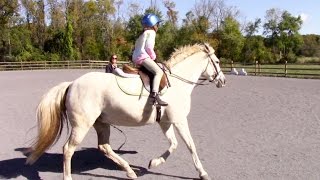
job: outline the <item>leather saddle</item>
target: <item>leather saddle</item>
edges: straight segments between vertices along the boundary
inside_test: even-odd
[[[152,86],[153,76],[154,76],[152,73],[142,66],[137,68],[131,66],[127,64],[123,64],[123,70],[125,73],[132,74],[136,74],[140,75],[140,77],[145,88],[146,89],[150,92],[151,88],[152,90]],[[165,87],[169,86],[168,83],[168,81],[165,73],[164,73],[161,79],[159,88],[159,92],[161,92]],[[163,70],[164,66],[163,68],[164,65],[160,64],[160,66]]]

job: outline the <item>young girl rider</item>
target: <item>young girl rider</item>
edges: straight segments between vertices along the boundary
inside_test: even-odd
[[[136,41],[135,43],[135,47],[133,52],[132,59],[135,64],[143,66],[148,70],[154,75],[152,89],[149,97],[153,99],[152,103],[153,102],[156,101],[159,105],[163,106],[167,106],[169,104],[161,99],[158,92],[161,79],[163,75],[163,71],[161,69],[156,63],[154,60],[156,59],[156,55],[154,50],[156,34],[159,24],[161,21],[156,15],[152,14],[147,14],[142,18],[143,32]]]

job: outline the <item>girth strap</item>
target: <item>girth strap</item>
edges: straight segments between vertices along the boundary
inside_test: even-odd
[[[160,105],[156,105],[156,122],[160,123],[158,122],[160,122],[161,112],[161,106]]]

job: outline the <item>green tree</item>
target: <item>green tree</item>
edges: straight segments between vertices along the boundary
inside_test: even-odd
[[[279,40],[278,39],[279,34],[278,25],[280,23],[281,15],[282,12],[279,9],[273,8],[266,11],[265,20],[265,24],[263,25],[264,29],[264,30],[263,34],[266,35],[266,42],[267,46],[272,48],[273,58],[277,60],[280,57],[277,57],[277,53],[279,52],[277,47],[278,45]]]
[[[156,47],[157,53],[157,60],[161,61],[166,60],[168,59],[170,55],[174,50],[175,47],[176,49],[175,41],[177,37],[177,28],[171,22],[167,22],[162,25],[161,26],[158,32],[157,37]]]
[[[31,37],[32,32],[27,29],[29,28],[26,28],[26,25],[17,25],[19,26],[12,27],[10,31],[11,31],[12,54],[12,56],[14,56],[16,61],[26,61],[33,60],[34,58],[34,52],[37,50],[33,47]]]
[[[251,37],[246,37],[244,45],[242,50],[241,61],[242,63],[247,64],[247,63],[252,64],[256,62],[254,61],[258,61],[260,63],[272,63],[273,57],[272,59],[272,55],[270,51],[264,44],[264,37],[260,36],[249,36]]]
[[[320,35],[311,34],[309,35],[303,35],[302,37],[304,42],[302,46],[299,48],[298,55],[308,57],[320,57]]]
[[[0,61],[5,60],[5,56],[11,56],[12,49],[11,40],[11,23],[9,23],[13,21],[14,17],[18,15],[18,1],[16,0],[0,0],[0,48]]]
[[[182,27],[178,30],[178,36],[176,42],[177,46],[180,46],[189,44],[194,43],[191,41],[198,41],[192,38],[195,37],[192,35],[196,33],[196,28],[194,27],[196,23],[195,23],[196,21],[194,13],[191,11],[190,11],[186,13],[186,17],[183,21]]]
[[[257,19],[253,22],[249,22],[246,27],[245,29],[246,37],[250,37],[254,35],[256,34],[254,33],[257,33],[260,27],[261,21],[261,19],[259,18]]]
[[[69,20],[67,20],[65,36],[65,58],[72,59],[70,60],[74,59],[73,42],[72,34],[73,30],[71,23]]]
[[[0,0],[0,27],[2,27],[8,23],[10,19],[11,18],[17,13],[18,7],[18,1],[16,0]]]
[[[221,40],[218,51],[220,56],[224,58],[229,59],[235,61],[240,61],[241,50],[242,50],[244,43],[244,38],[241,33],[240,30],[240,25],[235,19],[231,17],[227,17],[224,21],[222,26],[221,33]]]
[[[192,11],[189,11],[186,15],[186,19],[183,20],[183,26],[180,28],[179,33],[178,39],[179,45],[184,45],[188,44],[201,43],[206,42],[210,44],[214,47],[216,47],[216,43],[215,40],[216,40],[209,32],[210,27],[210,23],[208,18],[204,16],[196,17]]]
[[[62,2],[61,2],[54,0],[47,0],[47,1],[49,8],[49,15],[50,23],[48,29],[49,27],[54,35],[57,32],[55,31],[59,31],[63,29],[64,29],[65,25],[65,17],[64,13],[63,6]]]
[[[267,11],[266,19],[266,23],[264,25],[264,34],[267,35],[266,42],[268,46],[272,47],[274,58],[279,59],[282,61],[288,60],[290,62],[296,61],[295,53],[296,53],[303,42],[300,34],[299,33],[302,23],[301,16],[296,17],[292,16],[289,12],[285,11],[281,11],[277,9],[271,9]],[[279,52],[279,58],[275,55]]]
[[[300,16],[296,17],[292,16],[289,12],[285,11],[282,14],[282,19],[278,26],[280,34],[280,38],[279,36],[280,41],[278,45],[283,55],[283,60],[287,60],[290,62],[295,62],[296,60],[295,54],[303,42],[301,35],[299,33],[302,23],[301,17]]]
[[[165,0],[164,2],[163,0],[164,5],[167,9],[167,15],[169,19],[169,22],[172,23],[173,26],[176,26],[177,25],[178,17],[178,11],[177,11],[174,9],[176,5],[173,1],[169,0]]]
[[[31,36],[33,45],[38,48],[43,49],[44,42],[46,37],[45,33],[46,29],[45,16],[45,7],[44,0],[21,0],[21,2],[25,10],[27,24],[28,29],[32,32]]]
[[[232,6],[228,6],[225,2],[225,0],[198,0],[200,1],[196,1],[195,5],[192,11],[197,19],[201,17],[203,17],[209,21],[208,25],[210,30],[216,31],[220,29],[223,25],[222,23],[226,18],[231,17],[235,19],[236,19],[239,14],[239,10],[236,7]]]
[[[266,63],[271,61],[271,54],[269,50],[265,47],[264,42],[264,38],[261,36],[256,36],[255,33],[257,33],[260,27],[261,19],[257,19],[253,22],[249,22],[245,28],[245,35],[246,33],[245,42],[242,50],[241,61],[243,64],[250,63],[255,63],[255,61],[259,61],[261,63]]]
[[[45,41],[44,47],[44,51],[47,53],[52,53],[57,54],[61,57],[63,57],[64,53],[65,45],[65,31],[57,31],[53,36]]]
[[[45,14],[45,4],[44,0],[39,0],[35,3],[37,4],[36,7],[37,7],[35,20],[37,20],[33,23],[36,23],[36,34],[35,43],[42,51],[44,44],[44,42],[46,38],[46,31]]]
[[[166,0],[165,2],[164,0],[164,4],[167,9],[167,13],[168,21],[161,22],[161,26],[158,32],[157,48],[160,49],[158,57],[158,60],[167,60],[176,47],[176,43],[178,35],[178,27],[177,23],[178,19],[178,11],[175,10],[175,3],[170,0]]]
[[[124,60],[126,61],[131,59],[132,48],[133,46],[134,41],[128,41],[128,39],[126,39],[128,33],[126,30],[126,25],[119,20],[121,19],[119,19],[114,23],[113,28],[113,35],[111,45],[112,43],[111,50],[104,53],[106,54],[105,59],[109,59],[109,57],[113,54],[117,54],[117,55],[120,60]]]
[[[135,40],[141,33],[143,28],[141,24],[141,22],[143,15],[139,14],[137,14],[130,18],[126,26],[127,32],[128,32],[126,36],[127,40],[133,42],[133,44]]]

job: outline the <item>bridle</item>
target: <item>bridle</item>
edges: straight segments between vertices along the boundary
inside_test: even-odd
[[[218,72],[218,67],[217,66],[214,62],[214,61],[211,56],[211,55],[215,53],[209,53],[208,51],[208,57],[213,65],[214,68],[216,73],[215,74],[213,77],[213,80],[209,82],[216,81],[217,81],[217,80],[220,76],[222,72],[221,67],[219,71]],[[209,65],[209,61],[208,63],[207,67]]]
[[[213,78],[213,80],[209,80],[209,82],[217,81],[218,77],[219,78],[222,71],[223,70],[218,71],[217,65],[214,62],[213,58],[210,56],[215,53],[209,53],[209,50],[207,46],[205,46],[206,48],[206,52],[208,56],[208,63],[205,69],[207,69],[211,61],[211,63],[212,63],[216,73],[215,74]],[[200,83],[191,81],[180,76],[171,72],[171,71],[167,66],[165,71],[169,70],[167,71],[169,71],[169,75],[173,77],[189,84],[196,85],[209,85],[209,83],[202,83],[202,82]]]

